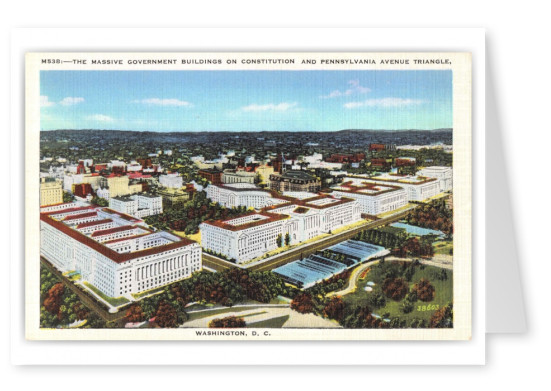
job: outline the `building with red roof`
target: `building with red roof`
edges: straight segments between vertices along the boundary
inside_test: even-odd
[[[142,220],[106,208],[92,207],[73,207],[40,213],[41,255],[62,272],[76,270],[83,280],[88,282],[108,296],[115,297],[136,293],[162,286],[187,277],[202,268],[201,249],[198,243],[163,231],[155,231],[147,227]]]

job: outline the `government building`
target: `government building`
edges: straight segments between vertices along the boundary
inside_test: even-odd
[[[354,199],[360,204],[362,214],[376,215],[395,210],[404,206],[408,203],[407,193],[404,189],[398,186],[377,184],[368,182],[354,178],[346,178],[344,182],[331,188],[331,194],[337,197],[345,197]]]
[[[149,290],[190,276],[194,272],[202,269],[201,248],[198,243],[163,231],[153,231],[141,219],[107,208],[92,206],[80,206],[70,203],[41,209],[40,222],[40,254],[62,272],[75,271],[81,275],[82,280],[87,281],[107,296],[117,297]]]
[[[345,182],[350,180],[359,179],[363,180],[366,183],[372,183],[381,185],[396,186],[403,188],[406,192],[408,201],[423,201],[441,193],[439,179],[421,176],[402,175],[386,173],[372,177],[367,177],[357,176],[344,178]]]
[[[268,252],[278,248],[278,236],[284,241],[287,236],[290,244],[296,244],[361,220],[360,205],[352,199],[346,198],[336,198],[316,194],[311,198],[297,199],[281,196],[286,202],[273,206],[267,207],[258,212],[250,212],[239,217],[226,220],[210,221],[203,222],[200,227],[202,238],[202,247],[207,251],[216,254],[221,254],[225,257],[238,263],[243,263],[261,256]]]
[[[109,207],[113,210],[136,217],[141,218],[152,215],[155,215],[163,213],[162,197],[145,193],[136,195],[112,197],[109,200]]]
[[[63,196],[62,181],[52,178],[41,178],[40,187],[40,206],[58,204],[63,202]]]
[[[443,192],[451,190],[453,186],[453,178],[452,180],[453,172],[452,167],[438,166],[432,166],[430,167],[426,167],[417,172],[417,175],[431,178],[435,178],[439,181],[440,187],[440,191]]]
[[[279,192],[296,191],[316,192],[320,190],[321,186],[321,181],[317,178],[304,171],[300,171],[288,171],[281,174],[273,174],[269,176],[270,184],[270,188]]]
[[[286,202],[286,201],[274,196],[272,191],[261,189],[250,183],[232,183],[234,184],[218,185],[209,185],[206,189],[207,198],[211,199],[211,201],[216,202],[225,207],[232,208],[242,206],[250,208],[260,209],[269,206],[275,205]]]

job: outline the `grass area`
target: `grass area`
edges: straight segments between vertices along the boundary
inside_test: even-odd
[[[382,218],[384,218],[392,215],[406,210],[410,208],[414,204],[409,203],[404,206],[400,208],[377,215],[377,217]]]
[[[435,298],[430,302],[423,302],[418,300],[414,305],[413,311],[405,315],[401,309],[403,301],[394,301],[387,298],[385,306],[377,309],[373,309],[374,313],[381,315],[386,313],[390,313],[390,318],[397,317],[404,319],[409,322],[415,318],[429,320],[435,311],[453,301],[453,275],[452,271],[448,270],[448,278],[445,280],[440,280],[435,277],[443,269],[436,267],[423,265],[417,267],[409,285],[410,289],[422,278],[429,280],[435,289]],[[382,282],[381,273],[375,273],[372,267],[371,272],[367,274],[366,279],[358,281],[357,290],[342,297],[347,305],[356,306],[363,306],[368,305],[368,297],[377,291],[378,287]],[[369,281],[375,282],[374,290],[371,292],[364,291]]]
[[[131,294],[134,298],[138,300],[144,297],[145,296],[154,294],[159,293],[163,291],[163,287],[157,287],[155,288],[137,293]]]
[[[82,283],[88,288],[99,296],[104,300],[113,306],[117,307],[118,306],[129,303],[129,300],[124,297],[118,297],[116,298],[110,297],[106,295],[97,288],[91,284],[86,281]]]
[[[187,235],[183,232],[185,231],[171,231],[175,234],[181,237],[190,239],[200,244],[201,244],[201,232],[199,231],[195,234]]]
[[[428,204],[429,203],[432,201],[440,199],[445,198],[451,194],[447,192],[443,192],[438,194],[423,201],[423,202]]]
[[[365,220],[361,220],[356,222],[339,228],[332,231],[332,234],[336,234],[349,230],[360,227],[361,226],[369,224],[369,221]]]
[[[81,275],[78,273],[74,273],[67,277],[70,281],[77,281],[81,279]]]
[[[447,241],[438,241],[433,243],[434,249],[435,254],[439,254],[450,255],[450,249],[453,253],[453,241],[449,240]]]
[[[247,264],[256,262],[287,251],[306,244],[312,243],[324,238],[331,236],[331,234],[325,233],[311,239],[288,246],[283,245],[283,246],[270,251],[260,256],[249,261],[242,263]]]

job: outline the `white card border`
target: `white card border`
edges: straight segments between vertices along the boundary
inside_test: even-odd
[[[22,340],[23,326],[22,297],[16,293],[23,291],[19,264],[11,264],[12,294],[12,361],[22,364],[44,363],[71,364],[85,363],[122,364],[225,364],[225,355],[212,355],[213,351],[229,348],[243,360],[240,364],[438,364],[453,363],[484,363],[484,121],[484,31],[480,29],[186,29],[115,29],[23,29],[14,31],[12,43],[12,102],[23,102],[23,54],[28,51],[149,51],[192,51],[198,48],[216,51],[467,51],[473,53],[473,177],[473,225],[476,229],[473,239],[473,298],[473,338],[467,342],[390,341],[348,342],[211,342],[179,342],[170,344],[159,342],[93,342],[33,342]],[[24,148],[16,130],[23,129],[22,108],[15,103],[12,107],[12,151],[22,151]],[[12,174],[12,222],[18,219],[17,213],[22,210],[17,193],[22,187],[22,174],[18,179],[16,170]],[[296,344],[304,345],[304,356],[290,358],[286,352]],[[338,359],[320,353],[327,349],[328,344],[342,350]],[[118,355],[105,355],[105,348],[118,347],[124,351],[123,359]],[[12,245],[12,261],[23,259],[21,248]],[[18,229],[11,232],[22,243]],[[94,47],[88,42],[101,42],[101,47]],[[192,41],[175,37],[194,36]],[[179,354],[184,346],[180,343],[185,343],[186,355]],[[85,348],[87,355],[75,354]],[[163,42],[162,46],[155,46],[153,42]],[[22,166],[17,161],[11,167]],[[237,47],[233,42],[244,42]]]

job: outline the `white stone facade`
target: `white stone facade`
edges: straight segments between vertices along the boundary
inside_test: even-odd
[[[140,218],[152,215],[160,214],[163,212],[162,205],[162,196],[154,196],[146,194],[140,194],[124,197],[113,197],[109,199],[109,207],[116,211]]]
[[[257,174],[251,172],[241,171],[229,170],[225,170],[222,174],[221,182],[225,184],[240,183],[247,183],[254,184],[255,179]]]
[[[173,174],[160,175],[159,180],[161,186],[170,188],[174,188],[178,189],[182,187],[183,185],[183,179],[180,175],[176,173],[171,173]]]
[[[106,217],[111,217],[110,226],[116,225],[112,230],[126,226],[119,225],[126,223],[133,234],[127,237],[105,240],[100,243],[96,238],[106,239],[104,234],[94,236],[94,233],[106,231],[76,229],[80,225],[63,221],[63,213],[41,214],[40,231],[41,254],[59,270],[63,272],[74,270],[80,274],[83,280],[87,281],[108,296],[117,297],[155,288],[190,276],[194,272],[201,269],[201,247],[197,243],[178,237],[167,232],[155,232],[136,224],[141,221],[127,216],[117,215],[105,209],[96,208],[97,218],[99,223],[96,228],[104,228]],[[68,213],[89,213],[90,208],[79,208]]]
[[[311,199],[298,200],[279,206],[266,208],[263,212],[249,214],[242,217],[225,221],[205,222],[200,226],[202,237],[202,245],[204,249],[222,255],[239,263],[247,262],[277,248],[277,238],[280,234],[284,242],[287,234],[289,235],[290,244],[296,244],[316,237],[323,233],[329,233],[336,229],[361,220],[360,204],[350,199],[337,199],[325,196],[317,196]]]
[[[241,206],[258,209],[273,205],[277,205],[285,201],[272,197],[272,195],[269,191],[263,190],[251,184],[245,183],[234,183],[236,184],[222,186],[214,185],[210,185],[206,188],[207,198],[225,207],[230,208]]]
[[[452,190],[453,186],[453,170],[451,167],[439,166],[432,166],[430,167],[426,167],[417,172],[417,175],[422,176],[433,178],[437,178],[439,182],[440,186],[440,191],[443,192],[447,191]]]

